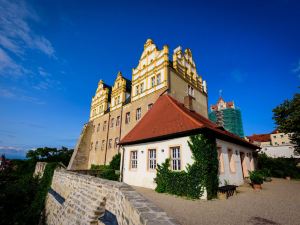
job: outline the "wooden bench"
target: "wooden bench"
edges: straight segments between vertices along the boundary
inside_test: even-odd
[[[235,193],[236,195],[236,190],[237,186],[235,185],[224,185],[226,186],[222,186],[218,188],[218,194],[219,198],[222,198],[227,199],[229,197],[234,195]]]

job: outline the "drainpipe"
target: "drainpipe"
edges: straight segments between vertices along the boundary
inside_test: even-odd
[[[121,165],[120,178],[120,182],[123,182],[123,176],[124,164],[124,160],[125,148],[123,146],[119,146],[122,148],[122,153],[121,158],[122,156]]]

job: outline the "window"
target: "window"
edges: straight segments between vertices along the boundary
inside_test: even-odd
[[[120,116],[118,116],[116,120],[116,126],[119,126],[120,124]]]
[[[118,147],[119,140],[118,136],[116,139],[115,137],[114,148],[116,148]]]
[[[106,129],[106,127],[107,121],[104,121],[103,127],[103,131],[107,130]]]
[[[96,141],[95,148],[96,151],[98,147],[98,141]]]
[[[180,153],[180,147],[171,147],[171,154],[172,170],[181,170],[181,166]]]
[[[114,125],[114,118],[112,118],[111,121],[111,129]]]
[[[153,77],[155,76],[151,77],[151,87],[154,87],[155,85],[155,77]]]
[[[161,74],[158,74],[157,77],[157,84],[158,86],[161,82]]]
[[[219,147],[216,149],[218,150],[218,154],[219,166],[219,173],[224,173],[224,163],[223,158],[222,149],[223,148]]]
[[[193,96],[194,96],[194,88],[192,86],[188,85],[188,95]]]
[[[118,103],[119,105],[120,101],[120,96],[118,96],[117,104]]]
[[[98,123],[97,128],[97,133],[99,131],[100,127],[100,123]]]
[[[282,144],[285,144],[285,142],[282,142]]]
[[[102,150],[104,150],[105,144],[105,140],[102,140],[101,149]]]
[[[140,86],[140,92],[143,93],[144,89],[144,83],[141,83]]]
[[[149,105],[148,103],[148,110],[150,110],[152,108],[153,104],[154,103],[150,103]]]
[[[131,151],[130,154],[130,168],[132,169],[136,169],[137,167],[137,151]]]
[[[229,162],[230,170],[233,174],[235,171],[235,163],[233,153],[231,149],[228,149],[228,156]]]
[[[284,135],[280,135],[280,136],[282,139]]]
[[[111,149],[112,147],[112,139],[109,139],[108,149]]]
[[[277,141],[276,143],[275,141],[275,145],[278,145]]]
[[[276,137],[274,134],[273,138],[277,138]]]
[[[137,84],[136,89],[136,95],[140,94],[139,93],[139,86]]]
[[[141,108],[138,108],[136,111],[136,120],[139,120],[141,117]]]
[[[93,142],[91,142],[90,146],[90,150],[94,149],[93,148]]]
[[[130,112],[127,112],[125,118],[125,124],[128,124],[130,121]]]
[[[149,160],[148,165],[150,170],[155,170],[156,168],[156,149],[149,149],[148,152],[148,158]]]

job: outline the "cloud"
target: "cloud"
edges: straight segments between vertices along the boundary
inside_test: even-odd
[[[40,99],[35,97],[29,96],[23,93],[19,90],[15,88],[11,89],[4,88],[0,88],[0,98],[4,98],[14,100],[16,100],[28,102],[36,104],[41,105],[45,104],[45,102],[40,100]]]
[[[243,83],[246,79],[248,75],[247,74],[242,72],[238,69],[233,70],[230,74],[231,78],[236,82],[239,83]]]
[[[12,146],[0,146],[0,150],[15,151],[25,151],[21,148]]]
[[[300,80],[300,58],[297,64],[293,70],[292,68],[292,72],[296,74]]]
[[[29,22],[39,22],[39,18],[35,11],[30,8],[24,1],[0,0],[0,44],[2,47],[15,54],[20,55],[24,54],[25,49],[30,49],[37,50],[51,57],[55,57],[55,51],[50,41],[43,36],[38,34],[32,30]]]
[[[19,65],[3,50],[0,46],[0,76],[8,76],[10,75],[19,76],[23,74],[28,73],[28,70],[27,70],[20,65]]]

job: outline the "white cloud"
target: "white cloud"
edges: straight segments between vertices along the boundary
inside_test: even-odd
[[[300,58],[295,68],[293,69],[292,70],[293,73],[297,74],[297,75],[300,80]]]
[[[37,22],[39,21],[39,18],[35,12],[23,1],[0,0],[0,45],[7,50],[15,54],[20,55],[24,54],[26,49],[33,49],[38,50],[43,53],[51,57],[55,57],[55,51],[50,41],[43,36],[38,34],[32,30],[29,23],[30,21]]]
[[[16,76],[20,76],[24,74],[28,73],[28,70],[24,68],[20,65],[15,62],[0,46],[0,76],[9,76],[11,75]]]
[[[230,75],[235,82],[239,83],[243,83],[246,79],[248,75],[247,74],[242,72],[238,69],[233,70],[230,74]]]
[[[42,105],[46,103],[38,98],[30,96],[25,94],[21,91],[15,88],[8,89],[6,88],[0,88],[0,98],[4,98],[8,99],[21,101],[28,102],[40,105]]]
[[[25,151],[21,148],[12,146],[0,146],[0,150],[5,150],[20,151]]]

